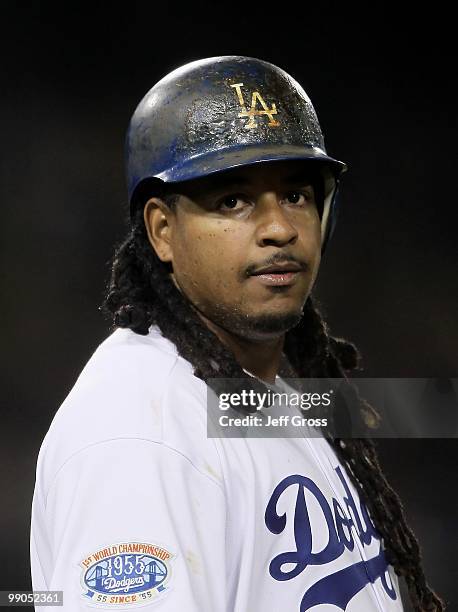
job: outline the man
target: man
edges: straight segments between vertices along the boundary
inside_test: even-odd
[[[112,315],[116,330],[96,351],[53,421],[40,452],[33,506],[31,547],[33,588],[64,590],[64,610],[115,609],[182,610],[188,612],[321,611],[340,610],[358,612],[403,610],[396,575],[405,576],[414,610],[443,610],[442,603],[426,584],[416,540],[406,524],[399,499],[383,478],[372,441],[321,437],[283,438],[213,438],[207,436],[207,382],[214,378],[248,379],[277,388],[284,377],[343,377],[357,365],[358,354],[353,344],[331,337],[311,297],[322,255],[334,225],[337,187],[345,165],[327,155],[313,105],[299,84],[277,67],[256,59],[230,56],[193,62],[170,73],[150,90],[133,114],[127,140],[127,169],[132,228],[116,254],[105,309]],[[370,424],[371,414],[361,402],[361,418]]]

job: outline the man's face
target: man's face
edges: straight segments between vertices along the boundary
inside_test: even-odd
[[[320,263],[321,243],[321,227],[307,163],[292,161],[258,164],[179,184],[176,189],[180,196],[172,211],[166,212],[168,230],[158,235],[167,244],[154,245],[161,259],[172,262],[174,280],[180,289],[204,317],[230,332],[245,338],[260,339],[278,337],[299,322],[304,304],[314,284]],[[151,208],[145,207],[145,220],[151,238]]]

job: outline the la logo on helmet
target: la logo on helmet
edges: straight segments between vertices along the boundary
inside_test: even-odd
[[[269,109],[261,95],[258,91],[253,91],[251,99],[251,106],[250,110],[247,110],[242,91],[243,83],[231,84],[230,86],[236,89],[239,102],[243,110],[239,115],[239,117],[249,117],[250,119],[245,126],[248,130],[257,127],[256,116],[267,115],[269,119],[268,127],[276,127],[280,125],[280,122],[275,120],[272,116],[277,114],[276,104],[274,102],[271,109]],[[256,105],[259,102],[263,110],[256,109]]]

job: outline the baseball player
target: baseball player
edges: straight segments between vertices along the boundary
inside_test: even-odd
[[[326,436],[280,437],[211,437],[207,435],[207,380],[218,378],[249,380],[273,388],[286,388],[283,378],[344,377],[357,366],[359,355],[353,344],[331,336],[311,295],[323,253],[335,224],[337,189],[346,165],[326,154],[322,133],[312,103],[300,85],[281,68],[249,57],[227,56],[194,61],[168,74],[145,95],[130,121],[126,150],[131,229],[114,256],[111,282],[104,306],[114,322],[114,331],[96,350],[54,418],[40,450],[32,512],[31,553],[33,590],[63,590],[64,610],[144,610],[196,612],[391,612],[403,610],[397,576],[404,576],[414,610],[444,610],[443,603],[426,583],[417,542],[405,520],[399,499],[384,478],[371,439],[344,439]]]

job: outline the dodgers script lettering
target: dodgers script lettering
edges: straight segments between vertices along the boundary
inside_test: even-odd
[[[336,471],[343,488],[345,508],[333,497],[331,507],[322,492],[313,480],[302,475],[291,475],[283,479],[275,488],[267,505],[265,513],[265,523],[270,532],[278,535],[283,532],[287,524],[287,514],[278,515],[277,503],[285,491],[291,487],[298,487],[294,512],[293,527],[296,550],[282,553],[272,559],[269,566],[270,575],[277,581],[291,580],[306,570],[308,566],[329,564],[344,554],[345,550],[353,551],[355,545],[354,536],[355,532],[363,548],[368,547],[373,539],[380,542],[378,554],[370,559],[361,561],[327,575],[313,585],[305,592],[300,605],[300,612],[305,612],[314,606],[321,604],[331,604],[344,611],[352,598],[369,583],[373,583],[379,578],[387,595],[393,600],[397,599],[396,592],[387,572],[388,566],[381,544],[381,540],[369,516],[365,506],[362,502],[358,509],[347,482],[339,466]],[[328,530],[327,542],[324,548],[318,552],[312,552],[313,544],[313,530],[307,505],[306,492],[314,497],[320,508]],[[294,566],[286,572],[281,568],[286,564]]]

